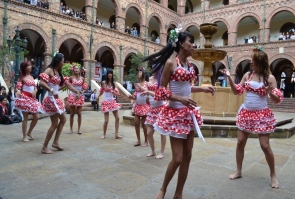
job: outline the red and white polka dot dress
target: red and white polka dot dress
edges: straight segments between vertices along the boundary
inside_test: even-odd
[[[20,97],[16,98],[15,101],[15,108],[21,111],[26,112],[34,113],[43,112],[41,105],[37,100],[37,99],[32,96],[32,94],[34,91],[36,87],[35,81],[31,79],[27,79],[22,82],[18,82],[17,84],[17,88],[22,91]]]
[[[145,124],[152,125],[154,125],[157,119],[159,114],[162,110],[165,104],[165,101],[155,101],[154,98],[155,97],[149,96],[149,101],[150,105],[148,110],[147,115],[145,122]],[[147,85],[148,90],[155,92],[158,88],[158,84],[156,83],[153,84],[149,83],[148,82],[148,87]]]
[[[249,80],[245,84],[245,88],[238,84],[236,87],[239,95],[246,91],[246,96],[244,104],[242,104],[239,111],[237,115],[237,121],[236,123],[238,128],[243,131],[254,134],[265,134],[273,132],[275,130],[276,120],[274,117],[274,115],[267,105],[267,93],[263,86],[263,82],[251,81],[254,73],[249,77]],[[280,97],[280,101],[282,101],[282,92],[278,89],[273,89],[272,92]]]
[[[149,106],[146,102],[146,100],[147,96],[141,96],[142,92],[140,88],[136,86],[135,87],[136,91],[133,94],[133,95],[136,99],[136,101],[134,105],[133,104],[134,108],[134,114],[141,117],[144,116],[146,116],[148,111],[149,111]],[[142,87],[147,88],[146,84]]]
[[[68,96],[68,102],[70,106],[83,106],[84,102],[84,96],[82,93],[78,99],[76,97],[76,93],[75,93],[71,91]],[[82,78],[81,78],[78,80],[73,77],[71,80],[71,81],[73,81],[68,83],[72,85],[73,89],[74,87],[77,91],[81,91],[84,90],[88,88],[88,85],[85,83],[84,82]]]
[[[117,88],[109,87],[106,85],[105,84],[104,88],[101,88],[100,93],[103,93],[104,95],[104,99],[101,104],[101,111],[104,113],[108,112],[112,112],[120,109],[121,107],[122,106],[118,103],[116,101],[113,95],[112,91],[118,95],[119,95],[119,92]]]
[[[186,139],[191,130],[195,128],[193,120],[193,116],[195,117],[197,122],[199,126],[203,124],[203,120],[199,108],[191,109],[179,102],[175,101],[169,101],[168,105],[163,108],[158,117],[154,125],[154,129],[158,132],[163,135],[168,135],[173,137],[178,138]],[[178,65],[173,74],[170,78],[169,86],[169,90],[163,87],[159,87],[156,92],[154,99],[157,100],[167,100],[172,94],[175,95],[189,98],[191,93],[191,84],[195,77],[195,72],[192,66],[188,69],[182,67],[177,57],[176,59]],[[189,62],[187,61],[188,65],[191,66]]]
[[[48,115],[61,114],[64,112],[65,112],[65,106],[63,100],[59,98],[56,99],[51,92],[48,92],[48,96],[45,98],[44,99],[42,103],[42,108]],[[54,93],[59,93],[58,88],[59,90],[59,85],[61,81],[60,79],[61,78],[56,75],[51,78],[47,74],[43,73],[41,73],[40,76],[41,79],[47,83],[50,88],[54,88],[52,89],[56,92]]]

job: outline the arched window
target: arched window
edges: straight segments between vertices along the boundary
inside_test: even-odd
[[[151,41],[154,41],[155,43],[155,41],[159,35],[157,31],[153,30],[151,33],[150,38],[151,36]]]
[[[223,45],[228,45],[228,31],[227,31],[223,33],[222,37],[223,41]]]
[[[290,32],[288,33],[293,32],[291,33],[295,32],[295,24],[291,22],[289,22],[285,23],[280,29],[281,34],[282,33],[285,33]]]

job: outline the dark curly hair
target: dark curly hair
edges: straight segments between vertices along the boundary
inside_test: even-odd
[[[64,56],[62,53],[57,53],[53,58],[51,62],[48,67],[53,69],[59,65],[59,63],[63,60]],[[62,69],[58,70],[59,75],[61,79],[60,85],[61,87],[64,83],[64,80],[61,70]],[[55,75],[55,72],[54,73]]]

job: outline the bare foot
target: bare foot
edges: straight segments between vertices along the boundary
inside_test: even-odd
[[[160,190],[155,198],[156,199],[164,199],[165,193],[165,192]]]
[[[143,147],[147,147],[148,145],[148,143],[146,141],[145,143],[140,146]]]
[[[83,133],[79,130],[78,129],[78,134],[82,134]]]
[[[101,138],[101,139],[105,139],[105,135],[104,134]]]
[[[164,155],[160,153],[160,154],[156,156],[156,159],[160,159],[164,158]]]
[[[69,133],[70,134],[74,133],[73,132],[72,128]]]
[[[116,135],[115,138],[116,139],[124,138],[122,136],[118,135]]]
[[[279,184],[277,180],[275,174],[272,178],[271,176],[271,187],[277,189],[279,188]]]
[[[231,180],[234,180],[239,178],[243,178],[242,177],[241,173],[239,173],[235,172],[235,173],[229,176],[230,181]]]
[[[53,144],[52,143],[52,147],[57,149],[59,151],[63,151],[65,149],[59,146],[60,145]]]
[[[134,144],[135,147],[138,146],[142,145],[139,143],[141,142],[138,142]]]
[[[154,153],[150,153],[145,156],[147,157],[151,157],[157,155]]]
[[[47,148],[42,148],[41,153],[46,154],[53,154],[55,153]]]
[[[29,142],[29,141],[26,137],[21,140],[24,142]]]
[[[28,136],[30,140],[34,140],[34,138],[31,134],[27,134],[27,136]]]

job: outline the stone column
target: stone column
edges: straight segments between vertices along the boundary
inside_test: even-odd
[[[205,0],[205,10],[209,10],[210,8],[210,0]]]
[[[116,81],[121,84],[122,84],[123,80],[124,70],[125,65],[115,65],[114,63],[114,73],[117,73],[118,77],[118,79]]]
[[[148,27],[147,30],[145,29],[147,28],[146,27],[146,25],[141,25],[140,28],[140,33],[139,37],[144,38],[145,36],[145,30],[146,32],[147,31],[147,36],[145,37],[147,37],[146,40],[148,40],[149,35],[148,34]]]
[[[184,0],[180,0],[179,2],[178,0],[179,4],[177,6],[177,13],[182,16],[185,15],[185,5]]]
[[[160,42],[162,45],[166,45],[167,43],[167,33],[160,33]]]
[[[96,60],[83,59],[83,66],[85,69],[85,81],[88,85],[94,78],[95,70],[95,66]],[[90,69],[90,65],[91,67],[91,72]],[[90,76],[91,73],[91,78]],[[90,84],[89,86],[91,86]]]
[[[161,4],[165,7],[168,8],[168,0],[162,0]]]
[[[119,32],[124,32],[125,28],[125,21],[126,19],[124,17],[118,16],[116,18],[116,30],[121,31]]]
[[[55,12],[55,13],[59,13],[60,5],[60,0],[53,0],[49,1],[49,10]]]
[[[92,0],[86,0],[85,6],[85,10],[86,18],[88,22],[92,22]],[[94,5],[94,23],[96,19],[97,7],[98,6]]]
[[[236,4],[237,2],[237,0],[229,0],[229,5]]]
[[[51,63],[52,59],[52,54],[48,52],[44,52],[44,65],[42,67],[42,73],[46,67]]]
[[[228,45],[231,46],[236,45],[237,41],[237,32],[230,32],[232,33],[228,33]]]
[[[265,43],[270,42],[270,29],[269,28],[265,28],[264,31],[264,41]],[[258,42],[262,43],[263,41],[262,42],[263,38],[263,29],[261,29],[260,32],[260,41]]]

